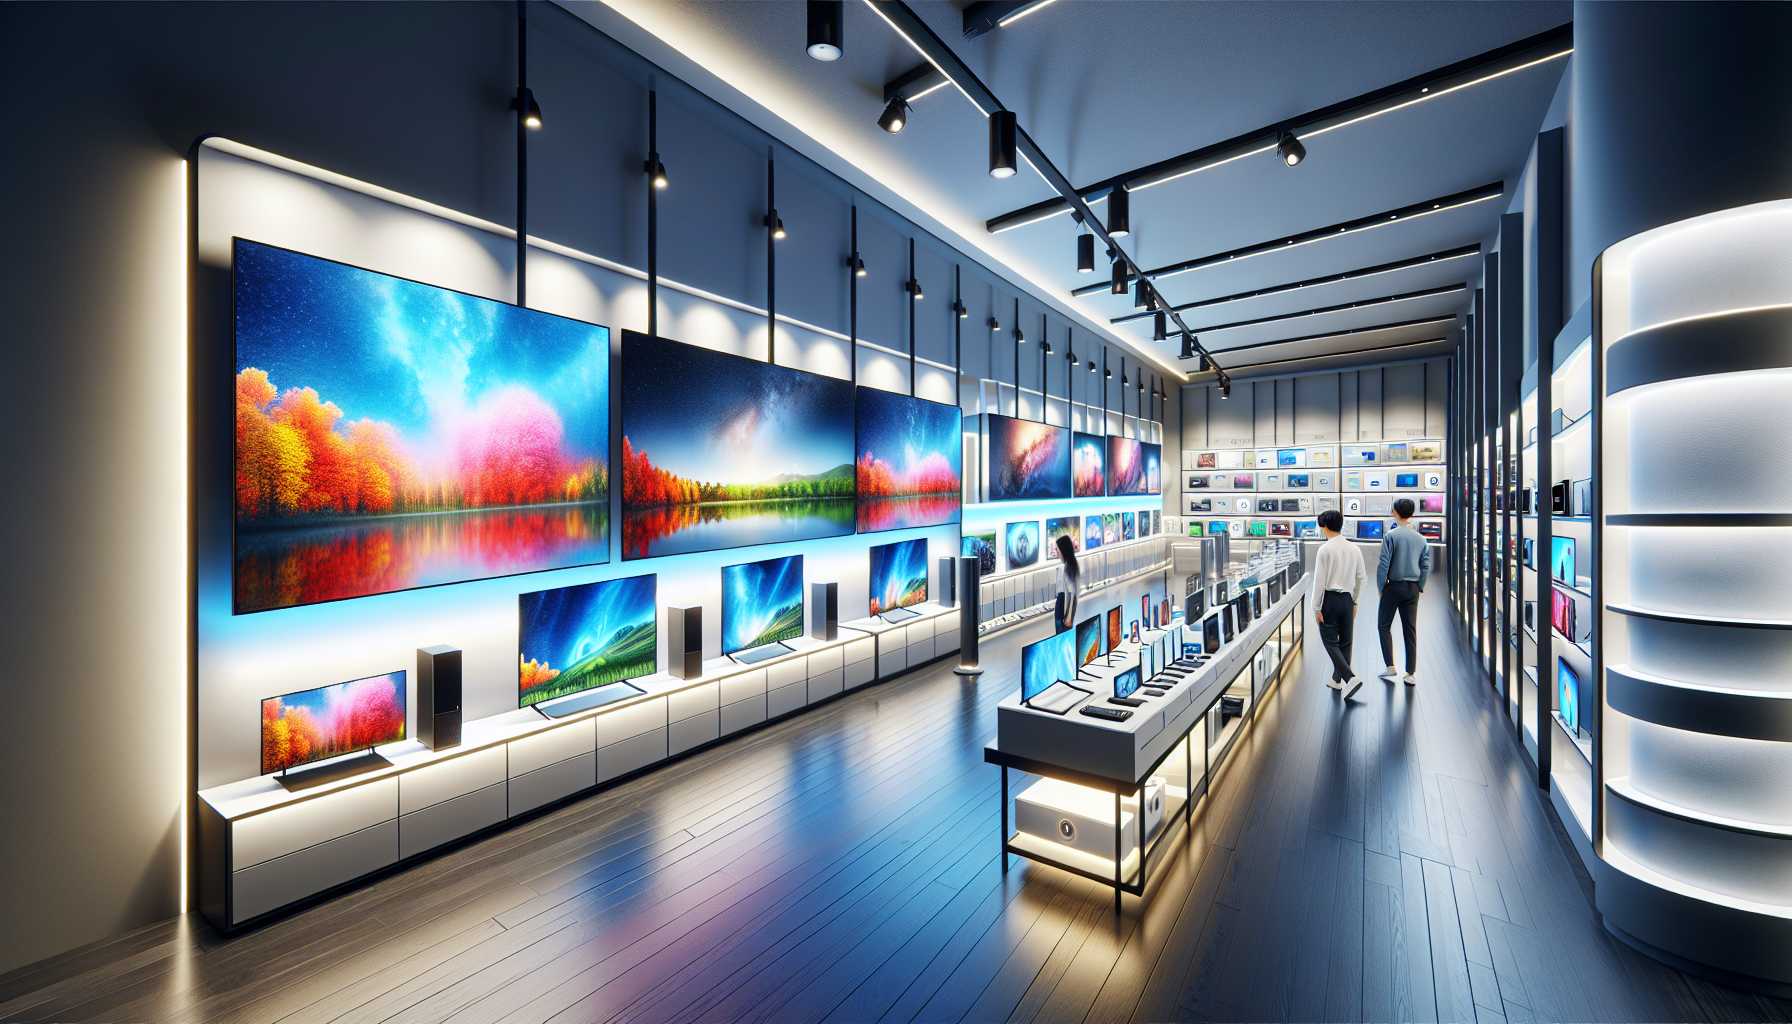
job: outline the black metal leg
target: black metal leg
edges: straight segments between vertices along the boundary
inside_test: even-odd
[[[1117,790],[1114,795],[1115,825],[1114,831],[1115,837],[1115,912],[1118,916],[1122,911],[1122,860],[1121,851],[1122,847],[1121,796]]]
[[[1001,870],[1003,874],[1008,873],[1009,866],[1007,848],[1008,814],[1008,767],[1004,764],[1001,768],[999,843]]]
[[[1184,811],[1185,827],[1192,823],[1192,807],[1195,787],[1192,772],[1192,737],[1194,728],[1192,727],[1183,737],[1185,753],[1185,798]],[[1203,718],[1196,718],[1197,723],[1201,722]]]

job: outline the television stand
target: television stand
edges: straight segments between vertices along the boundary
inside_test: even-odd
[[[744,650],[728,655],[733,660],[738,664],[749,665],[755,664],[795,651],[787,643],[779,641]]]
[[[374,750],[370,749],[364,753],[302,769],[296,772],[284,771],[274,777],[276,781],[289,792],[298,792],[391,766],[391,762]]]
[[[534,709],[544,717],[553,720],[583,711],[603,706],[643,694],[643,690],[629,682],[618,681],[534,705]]]
[[[892,623],[901,622],[913,618],[919,617],[921,613],[908,608],[897,608],[881,614],[880,616],[884,621]]]

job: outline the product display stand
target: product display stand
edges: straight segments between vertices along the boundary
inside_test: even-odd
[[[391,766],[391,762],[374,749],[340,759],[323,763],[297,771],[284,771],[274,777],[275,781],[288,792],[297,793]]]

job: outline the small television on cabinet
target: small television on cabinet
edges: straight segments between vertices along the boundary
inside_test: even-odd
[[[753,663],[789,651],[786,641],[801,636],[804,628],[803,555],[795,555],[727,566],[722,569],[721,627],[723,654],[745,663]]]
[[[1139,688],[1141,684],[1141,670],[1139,666],[1135,665],[1116,674],[1113,679],[1113,696],[1118,699],[1126,699],[1131,697]]]
[[[656,575],[645,574],[518,595],[518,707],[534,707],[546,717],[558,717],[632,697],[642,692],[628,681],[654,674],[658,663]]]
[[[900,621],[918,616],[911,606],[925,603],[928,597],[927,538],[915,538],[910,540],[874,546],[869,549],[869,615],[882,616],[889,621]]]
[[[372,748],[405,739],[407,674],[403,669],[272,697],[261,700],[261,774],[282,773],[281,783],[295,789],[382,766],[386,763]],[[326,761],[336,762],[296,776],[286,776],[289,770]],[[364,754],[362,758],[348,759],[351,754]],[[338,766],[353,770],[333,771]]]

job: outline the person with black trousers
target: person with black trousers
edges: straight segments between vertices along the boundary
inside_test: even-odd
[[[1362,557],[1353,544],[1342,536],[1343,518],[1338,510],[1326,510],[1318,515],[1318,524],[1326,539],[1316,553],[1313,589],[1319,599],[1316,617],[1323,644],[1332,661],[1333,673],[1327,685],[1342,692],[1343,699],[1348,700],[1363,686],[1363,680],[1352,670],[1351,661],[1356,606],[1366,575]]]
[[[1417,619],[1419,602],[1430,567],[1429,543],[1409,523],[1415,507],[1411,498],[1400,498],[1392,505],[1397,524],[1382,539],[1377,572],[1377,583],[1380,590],[1378,629],[1385,669],[1381,677],[1389,683],[1400,680],[1409,686],[1416,685],[1417,639]],[[1400,618],[1404,642],[1406,671],[1403,676],[1396,668],[1390,624],[1397,613]]]

